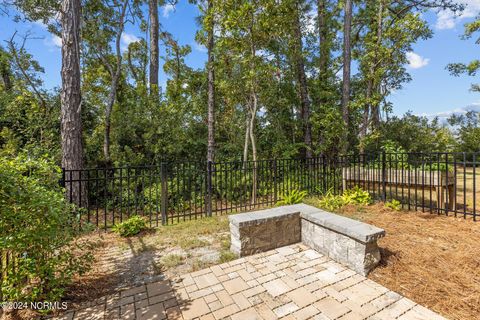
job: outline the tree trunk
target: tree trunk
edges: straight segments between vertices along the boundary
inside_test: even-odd
[[[159,66],[159,29],[158,6],[158,0],[149,0],[149,6],[150,28],[150,61],[149,72],[150,94],[156,97],[158,94],[158,88]]]
[[[0,65],[1,70],[0,71],[2,79],[4,86],[6,92],[10,92],[12,88],[11,75],[11,71],[6,61]]]
[[[383,25],[384,5],[383,0],[378,1],[377,27],[377,49],[382,45],[383,35]],[[379,107],[380,101],[377,99],[372,107],[371,111],[372,115],[372,125],[373,129],[378,129],[380,122],[380,109]],[[378,97],[382,96],[381,95],[381,79],[378,79],[376,84],[374,88],[375,88]],[[378,49],[375,55],[375,67],[380,67],[379,65]],[[374,72],[374,70],[371,71]]]
[[[251,203],[253,206],[256,202],[257,192],[257,154],[256,141],[254,131],[255,122],[256,114],[258,106],[258,99],[256,89],[252,87],[251,98],[250,114],[249,129],[249,136],[252,147],[252,158],[253,162],[252,173],[252,194]]]
[[[62,80],[61,103],[61,136],[62,158],[62,167],[66,170],[81,170],[84,168],[83,153],[81,107],[81,86],[80,63],[80,35],[81,13],[81,0],[62,0],[61,21],[62,51],[62,61],[61,76]],[[86,189],[79,183],[66,183],[66,191],[67,199],[76,204],[82,207],[86,202]],[[66,178],[70,180],[78,180],[80,175],[77,171],[74,175],[70,174]]]
[[[306,158],[312,158],[312,138],[310,118],[310,100],[308,92],[307,80],[305,72],[305,68],[303,54],[302,35],[300,21],[300,9],[297,4],[295,8],[294,35],[296,77],[297,77],[301,109],[302,126],[304,145],[305,143],[305,148],[303,156]]]
[[[215,88],[214,57],[213,53],[214,47],[214,19],[210,17],[211,24],[208,27],[208,77],[208,103],[208,114],[207,118],[208,126],[208,136],[207,157],[207,161],[214,161],[215,143]],[[213,12],[213,0],[208,0],[208,11],[211,16]]]
[[[250,114],[248,113],[247,117],[246,115],[245,130],[244,148],[243,153],[243,167],[245,170],[246,166],[246,162],[248,161],[248,150],[249,146],[250,128]]]
[[[364,145],[363,141],[367,134],[369,120],[369,116],[371,105],[370,100],[371,102],[373,87],[373,83],[372,79],[367,80],[366,98],[367,102],[364,107],[362,118],[362,121],[359,134],[360,146],[360,153],[364,153]]]
[[[328,41],[328,36],[327,13],[327,0],[317,0],[317,17],[318,21],[319,43],[319,49],[320,53],[319,60],[319,72],[320,85],[323,89],[328,79],[328,64],[330,56],[330,47]],[[322,103],[324,99],[323,97],[320,97]]]
[[[111,165],[110,148],[111,117],[111,116],[117,93],[119,80],[121,75],[122,61],[122,56],[120,47],[121,37],[123,32],[126,12],[128,5],[128,0],[124,0],[123,6],[122,6],[119,18],[118,25],[116,32],[115,47],[116,61],[115,68],[111,70],[111,84],[108,101],[105,112],[105,121],[104,144],[103,148],[105,161],[107,165]]]
[[[350,128],[349,120],[350,86],[351,50],[351,34],[352,12],[352,0],[345,0],[344,16],[343,51],[343,72],[342,95],[342,117],[345,127],[345,131],[343,151],[346,152],[348,151],[350,146],[349,143],[349,126]]]
[[[256,57],[256,49],[253,31],[254,18],[252,16],[252,23],[250,26],[250,36],[251,72],[254,72],[253,77],[251,80],[251,94],[249,106],[250,112],[249,132],[250,140],[252,147],[253,172],[252,173],[252,194],[251,203],[252,205],[256,203],[257,191],[257,152],[255,136],[254,131],[256,114],[258,107],[257,85],[256,70],[256,65],[255,61]]]

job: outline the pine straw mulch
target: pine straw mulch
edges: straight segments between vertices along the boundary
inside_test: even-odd
[[[382,260],[379,266],[370,274],[369,278],[402,295],[451,319],[480,319],[480,222],[474,222],[470,219],[441,216],[434,214],[417,212],[395,211],[385,208],[381,203],[366,207],[360,207],[348,206],[341,210],[342,214],[377,226],[386,230],[386,237],[378,241],[382,252]]]

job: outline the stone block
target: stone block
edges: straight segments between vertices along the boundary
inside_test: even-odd
[[[377,239],[385,235],[385,230],[304,204],[286,206],[229,216],[231,235],[231,250],[240,256],[244,256],[266,251],[302,241],[310,247],[364,275],[377,265],[380,260],[380,253],[376,243]]]
[[[231,244],[231,250],[241,256],[249,255],[296,243],[301,241],[301,236],[300,213],[294,208],[287,206],[254,212],[230,216]]]
[[[302,242],[314,249],[326,255],[336,261],[345,265],[363,275],[367,275],[380,261],[380,252],[377,245],[377,239],[386,235],[384,230],[364,223],[318,209],[317,211],[311,209],[306,213],[301,211],[302,238]]]

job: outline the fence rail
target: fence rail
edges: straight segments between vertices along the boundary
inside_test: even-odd
[[[207,216],[249,210],[274,205],[285,194],[295,189],[307,191],[311,195],[320,195],[329,192],[340,194],[347,188],[358,186],[370,192],[376,200],[389,201],[396,199],[408,210],[418,210],[477,218],[477,191],[479,180],[477,176],[477,153],[376,153],[331,157],[324,156],[306,159],[275,159],[241,162],[174,162],[151,166],[105,168],[79,170],[64,170],[62,181],[68,200],[81,206],[83,221],[107,228],[135,214],[147,217],[151,225],[165,224],[188,219],[195,219]]]

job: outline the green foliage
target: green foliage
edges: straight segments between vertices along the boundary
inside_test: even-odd
[[[307,192],[305,191],[301,191],[297,189],[293,189],[283,195],[281,200],[277,202],[277,206],[288,205],[296,204],[301,203],[306,196],[307,196]]]
[[[395,211],[400,211],[402,210],[402,206],[401,202],[395,199],[392,200],[388,202],[385,202],[385,207],[389,208]]]
[[[15,257],[13,265],[8,265],[4,274],[5,278],[2,284],[1,291],[4,301],[57,301],[62,297],[65,288],[75,275],[84,273],[88,270],[92,261],[91,243],[85,240],[80,241],[75,239],[81,232],[78,219],[74,213],[74,208],[65,202],[63,192],[58,186],[59,170],[48,158],[33,159],[25,156],[20,156],[15,158],[0,158],[0,254]]]
[[[318,202],[318,204],[320,207],[330,211],[334,211],[346,205],[341,195],[336,195],[330,190],[323,196],[322,196]]]
[[[372,198],[368,191],[363,191],[360,187],[356,186],[354,188],[345,190],[341,196],[345,204],[365,205],[369,205],[372,201]]]
[[[236,254],[229,250],[224,250],[220,252],[219,264],[220,263],[224,263],[237,259],[238,257]]]
[[[147,225],[145,219],[137,215],[135,215],[122,222],[117,224],[112,227],[112,231],[118,234],[123,237],[128,237],[136,235],[147,228]]]
[[[352,189],[345,190],[342,195],[335,195],[330,189],[318,202],[319,206],[330,211],[334,211],[343,207],[344,206],[352,204],[357,205],[369,205],[372,201],[371,195],[366,191],[357,186]]]
[[[405,149],[397,142],[389,140],[386,140],[382,146],[382,150],[384,151],[385,157],[385,164],[386,168],[404,169],[408,169],[410,166],[408,162],[408,156]]]
[[[425,152],[442,152],[451,151],[455,143],[455,138],[451,130],[437,118],[431,120],[426,117],[418,116],[409,112],[401,116],[391,116],[387,122],[382,122],[379,130],[372,133],[365,142],[365,152],[377,152],[386,147],[391,152],[395,153],[399,150],[416,153]],[[387,146],[393,142],[396,145]]]
[[[457,77],[463,74],[466,74],[470,76],[476,76],[480,68],[480,59],[475,59],[468,63],[452,63],[447,66],[447,69],[452,75]],[[463,38],[465,39],[469,39],[476,33],[480,30],[480,17],[477,16],[475,20],[471,22],[465,24],[465,30]],[[477,83],[471,85],[471,91],[480,92],[480,85]],[[475,43],[480,45],[480,40],[478,37]]]

